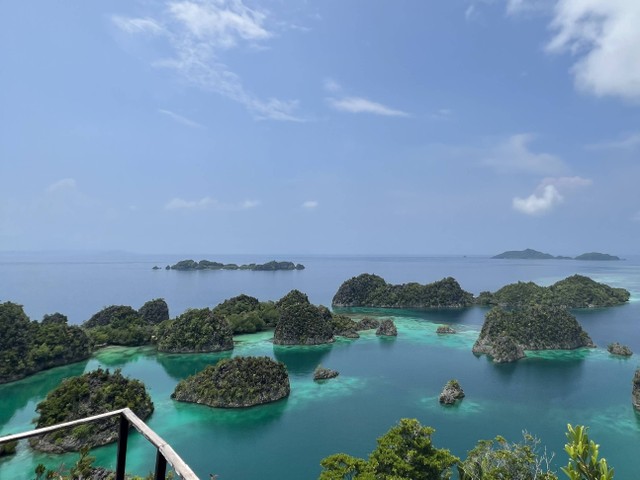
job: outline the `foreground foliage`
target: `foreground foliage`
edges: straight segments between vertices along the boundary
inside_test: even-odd
[[[41,322],[31,321],[24,311],[22,306],[11,302],[0,303],[0,383],[11,382],[46,369],[87,359],[91,351],[89,338],[80,327],[67,325],[67,317],[59,313],[44,316]]]
[[[344,479],[365,480],[385,479],[392,480],[429,480],[448,479],[451,475],[451,467],[457,463],[458,459],[447,450],[435,448],[432,443],[431,435],[435,432],[434,428],[422,426],[416,419],[401,419],[399,423],[378,439],[376,448],[369,456],[367,460],[353,457],[342,453],[329,456],[320,462],[324,470],[320,474],[320,480],[340,480]]]
[[[320,463],[323,469],[318,480],[437,480],[450,478],[455,465],[460,480],[559,480],[550,465],[553,457],[539,447],[540,441],[525,431],[523,441],[519,443],[510,443],[500,435],[492,440],[480,440],[463,461],[446,450],[436,448],[431,444],[432,427],[422,426],[416,419],[401,419],[399,423],[378,439],[377,446],[367,460],[340,453],[325,457]],[[569,441],[564,447],[569,457],[569,464],[561,469],[570,480],[614,480],[614,469],[609,467],[605,459],[599,459],[599,446],[587,437],[587,427],[568,425],[567,437]]]

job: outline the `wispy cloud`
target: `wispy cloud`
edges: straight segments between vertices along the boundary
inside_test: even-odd
[[[640,2],[636,0],[559,0],[556,5],[551,27],[556,33],[547,46],[548,51],[554,53],[569,52],[577,58],[571,70],[577,89],[600,96],[611,95],[635,102],[640,102],[640,26]]]
[[[161,36],[167,40],[173,52],[173,56],[154,61],[153,66],[173,70],[188,83],[205,91],[216,93],[239,103],[249,110],[258,119],[267,119],[289,121],[302,121],[297,114],[298,104],[297,100],[282,100],[275,98],[262,99],[253,94],[245,88],[240,77],[226,66],[220,59],[220,54],[242,45],[255,46],[272,37],[273,33],[267,29],[267,13],[247,7],[242,0],[186,0],[188,1],[167,2],[166,7],[158,17],[131,18],[119,16],[112,17],[113,23],[122,30],[130,34],[151,33]]]
[[[314,209],[318,207],[319,206],[319,202],[314,200],[310,200],[303,202],[303,204],[301,206],[306,209]]]
[[[51,193],[63,191],[74,190],[77,186],[76,180],[72,178],[64,178],[49,185],[45,188],[46,193]]]
[[[576,177],[569,177],[545,178],[538,186],[532,194],[525,198],[515,197],[512,201],[512,207],[521,213],[534,216],[538,216],[548,213],[563,202],[566,194],[577,188],[586,187],[593,183],[590,179],[574,176]]]
[[[628,150],[632,150],[640,146],[640,132],[636,132],[628,135],[622,138],[617,140],[593,144],[587,145],[587,148],[592,149],[613,149]]]
[[[507,15],[520,15],[544,12],[548,12],[553,8],[555,0],[507,0],[506,5],[506,11]]]
[[[260,205],[260,202],[256,200],[247,200],[237,203],[223,203],[211,197],[207,196],[196,200],[186,200],[182,198],[175,197],[165,204],[164,209],[171,211],[184,211],[215,210],[245,210],[254,208]]]
[[[535,139],[535,135],[528,133],[523,134],[514,134],[491,150],[482,161],[482,163],[499,171],[510,172],[520,172],[544,175],[555,175],[565,173],[568,169],[562,159],[555,155],[548,153],[538,153],[534,152],[529,148],[529,144]]]
[[[177,122],[183,125],[193,128],[204,129],[205,127],[201,124],[169,110],[162,109],[158,109],[158,112],[171,118]]]
[[[341,98],[332,98],[326,99],[335,110],[351,113],[366,113],[385,116],[408,117],[408,113],[400,110],[394,109],[377,102],[361,97],[345,97]]]

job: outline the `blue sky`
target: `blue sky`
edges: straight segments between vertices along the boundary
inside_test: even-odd
[[[122,250],[151,253],[314,253],[483,254],[530,247],[556,254],[575,254],[593,250],[621,254],[639,253],[640,226],[640,3],[635,0],[462,0],[435,1],[322,0],[44,1],[0,3],[0,250]]]

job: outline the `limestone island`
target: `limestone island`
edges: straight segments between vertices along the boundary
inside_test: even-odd
[[[199,262],[190,259],[180,261],[169,267],[169,269],[182,271],[205,270],[241,270],[264,271],[293,270],[301,270],[305,269],[304,265],[295,263],[288,261],[272,261],[262,264],[257,264],[253,263],[240,265],[231,263],[229,264],[224,264],[216,261],[202,260]]]
[[[338,371],[322,367],[323,366],[318,366],[314,372],[314,381],[319,381],[326,380],[337,377],[340,373]]]
[[[275,326],[279,318],[279,314],[275,306],[274,302],[260,302],[257,298],[243,294],[228,299],[212,309],[214,313],[223,317],[229,324],[234,334],[251,333],[264,330]]]
[[[607,348],[608,352],[614,355],[628,357],[633,355],[633,353],[629,347],[616,342],[608,345]]]
[[[169,319],[169,311],[165,299],[158,298],[147,302],[137,311],[130,306],[122,305],[114,305],[106,307],[95,314],[88,320],[84,322],[82,326],[96,346],[113,345],[132,346],[151,345],[153,335],[158,324]]]
[[[88,359],[91,353],[91,342],[85,331],[78,326],[68,326],[67,317],[59,313],[44,316],[40,322],[32,321],[25,313],[22,306],[11,302],[0,303],[0,384],[15,381],[43,370]]]
[[[447,405],[453,405],[456,401],[461,399],[465,397],[464,391],[457,380],[453,379],[447,382],[439,396],[439,403]]]
[[[274,332],[273,343],[277,345],[316,345],[334,342],[334,326],[332,313],[325,307],[312,305],[309,301],[307,295],[297,290],[292,290],[275,304],[280,316]]]
[[[208,366],[202,371],[179,382],[171,396],[174,400],[207,405],[212,407],[233,408],[242,408],[276,401],[286,397],[290,394],[290,384],[287,370],[284,364],[267,357],[235,357],[230,359],[221,360],[214,366]]]
[[[224,317],[208,308],[201,309],[189,309],[175,319],[166,321],[159,325],[157,332],[157,348],[159,352],[176,353],[203,353],[233,350],[233,333],[229,324]]]
[[[640,411],[640,368],[635,371],[634,377],[632,381],[632,403],[635,410]]]
[[[564,350],[595,346],[588,334],[584,331],[574,316],[562,307],[541,305],[530,305],[512,310],[506,310],[500,307],[495,307],[486,314],[484,323],[479,336],[472,349],[474,354],[487,354],[497,363],[512,362],[524,357],[524,350]]]
[[[388,284],[382,277],[371,274],[362,274],[346,281],[341,285],[332,300],[332,307],[365,307],[388,308],[458,308],[471,306],[474,302],[473,295],[463,290],[455,279],[448,277],[439,281],[424,285],[417,283],[410,283],[398,285]]]
[[[619,257],[603,253],[593,252],[585,253],[573,258],[566,256],[556,256],[528,248],[520,251],[507,251],[490,258],[495,259],[507,259],[530,260],[549,260],[553,259],[560,260],[579,260],[602,261],[622,260]]]
[[[393,321],[394,320],[388,319],[384,319],[380,324],[380,325],[376,331],[376,336],[397,336],[397,330],[396,326]]]
[[[457,333],[457,331],[448,325],[441,325],[437,327],[436,333],[440,335],[441,334],[453,334]]]
[[[139,417],[144,420],[150,416],[154,409],[153,403],[143,383],[137,380],[125,378],[119,370],[113,371],[98,369],[80,376],[67,379],[47,395],[46,399],[37,406],[38,417],[36,428],[41,428],[90,416],[128,407]],[[114,417],[102,421],[78,426],[70,430],[57,431],[36,437],[29,440],[32,447],[40,451],[52,453],[61,453],[79,450],[84,447],[90,448],[114,442],[118,439],[118,418]]]
[[[580,275],[573,275],[555,283],[548,287],[543,287],[531,282],[519,282],[507,285],[494,292],[481,292],[475,301],[480,305],[497,305],[509,307],[517,307],[532,304],[554,305],[569,308],[589,308],[615,306],[629,301],[630,292],[622,288],[614,288],[602,283],[599,283],[588,277]]]

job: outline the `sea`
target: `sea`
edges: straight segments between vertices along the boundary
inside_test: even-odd
[[[631,292],[630,303],[616,307],[572,311],[598,347],[568,351],[527,352],[527,358],[511,364],[495,364],[485,356],[475,356],[471,350],[483,323],[487,308],[423,310],[352,309],[349,314],[393,318],[399,331],[396,338],[378,338],[372,330],[353,340],[339,338],[331,345],[300,347],[274,346],[271,331],[237,336],[232,354],[158,354],[152,347],[99,349],[88,361],[52,369],[0,387],[0,436],[32,429],[38,403],[65,378],[98,368],[121,369],[125,375],[144,381],[156,408],[147,423],[176,450],[203,480],[214,474],[221,480],[302,480],[319,478],[321,458],[340,452],[365,458],[375,447],[377,439],[402,418],[415,418],[434,429],[433,444],[463,458],[478,441],[500,435],[512,442],[522,441],[524,432],[534,435],[560,477],[568,459],[564,451],[566,424],[584,424],[620,480],[640,478],[640,418],[631,404],[631,384],[640,353],[640,256],[627,256],[624,260],[604,262],[565,260],[498,260],[485,256],[406,256],[214,255],[146,255],[117,252],[101,253],[0,253],[0,302],[10,301],[21,304],[31,319],[40,320],[45,313],[63,312],[72,324],[80,324],[107,305],[130,305],[137,309],[150,299],[165,298],[174,317],[189,308],[212,307],[226,299],[244,293],[264,301],[278,299],[294,288],[307,294],[312,303],[328,305],[342,282],[361,273],[375,273],[391,283],[427,283],[451,276],[473,294],[518,281],[532,281],[545,286],[577,273]],[[226,357],[243,355],[267,356],[285,363],[291,379],[291,395],[285,400],[245,409],[221,409],[173,401],[170,397],[178,381]],[[13,456],[0,458],[0,480],[33,479],[35,466],[42,463],[51,468],[67,468],[77,460],[78,454],[52,455],[37,453],[23,441]],[[300,262],[307,268],[299,271],[166,271],[165,266],[186,258],[215,260],[227,263],[261,263],[272,260]],[[136,432],[129,439],[127,471],[144,476],[154,468],[155,450]],[[467,396],[453,408],[439,405],[438,396],[447,380],[458,379]],[[97,465],[114,468],[116,447],[112,445],[92,450]],[[614,357],[606,351],[607,344],[618,341],[638,352],[629,358]],[[313,382],[313,373],[318,364],[341,372],[337,378],[321,383]],[[438,325],[451,325],[458,333],[451,335],[437,335]]]

